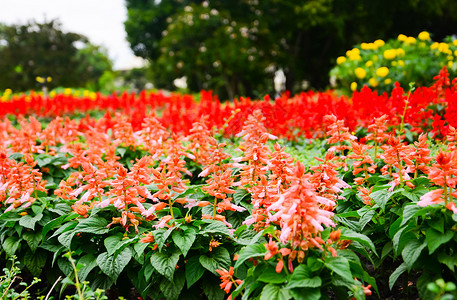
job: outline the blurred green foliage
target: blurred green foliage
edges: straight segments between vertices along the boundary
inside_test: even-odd
[[[437,40],[454,33],[457,23],[457,2],[450,0],[407,0],[398,2],[393,0],[314,0],[302,1],[280,0],[236,0],[230,1],[216,0],[212,1],[184,0],[126,0],[128,15],[125,26],[129,42],[135,54],[149,60],[155,87],[173,89],[173,79],[186,75],[189,91],[197,91],[202,88],[215,90],[222,98],[236,96],[256,96],[259,91],[263,93],[273,92],[274,71],[283,70],[286,78],[286,89],[297,93],[306,83],[313,88],[322,89],[329,85],[328,75],[337,57],[346,50],[363,41],[392,38],[401,33],[416,35],[423,30],[429,30]]]
[[[105,49],[94,45],[84,36],[74,33],[61,31],[59,22],[53,21],[41,23],[33,22],[22,25],[0,25],[0,89],[10,88],[16,91],[24,91],[30,89],[39,89],[41,84],[37,81],[37,77],[51,77],[52,81],[45,83],[51,88],[58,86],[75,87],[84,87],[90,85],[97,89],[100,88],[98,80],[104,72],[112,70],[112,63],[108,57]]]

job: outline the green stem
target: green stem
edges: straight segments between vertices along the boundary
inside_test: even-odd
[[[214,205],[213,210],[213,216],[212,214],[213,219],[215,218],[217,211],[217,198],[215,197]]]

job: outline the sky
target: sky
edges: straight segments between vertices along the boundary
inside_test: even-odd
[[[61,29],[66,32],[74,32],[87,36],[91,42],[96,45],[101,45],[107,48],[110,57],[114,63],[114,70],[125,69],[141,66],[143,62],[141,58],[134,56],[127,41],[123,23],[127,17],[127,12],[123,0],[0,0],[0,23],[11,24],[24,24],[31,20],[35,20],[39,22],[48,21],[58,19],[62,25]]]

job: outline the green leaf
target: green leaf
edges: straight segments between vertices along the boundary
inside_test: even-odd
[[[431,254],[441,245],[448,242],[452,239],[454,235],[454,231],[448,231],[444,233],[444,234],[434,229],[430,228],[426,231],[425,236],[426,234],[426,240],[429,251],[429,254]]]
[[[290,293],[294,300],[318,300],[322,299],[321,290],[318,288],[301,288],[299,289],[294,289],[290,290]]]
[[[233,200],[236,205],[240,205],[238,204],[244,199],[250,195],[248,191],[243,189],[237,189],[233,196]]]
[[[390,192],[386,189],[382,189],[371,193],[370,196],[376,204],[378,204],[380,208],[384,211],[385,211],[385,207],[388,201],[394,193],[395,192]]]
[[[187,253],[192,246],[196,238],[197,234],[196,230],[194,228],[187,226],[182,226],[177,230],[175,230],[172,234],[172,238],[177,247],[180,249],[183,254],[184,257],[186,257]]]
[[[260,295],[260,300],[286,300],[290,299],[289,291],[287,289],[281,288],[281,286],[273,284],[267,284],[262,290],[261,297]]]
[[[359,222],[360,228],[360,230],[363,230],[366,225],[371,221],[373,217],[376,213],[377,212],[373,209],[368,211],[362,215]]]
[[[426,241],[421,242],[418,240],[411,240],[406,245],[402,252],[402,256],[407,267],[409,272],[412,267],[419,257],[422,251],[427,245]]]
[[[205,277],[205,281],[204,279],[202,283],[203,290],[208,300],[223,300],[225,295],[225,292],[219,287],[220,281],[219,277],[211,276],[207,276],[209,277]]]
[[[340,240],[349,240],[356,241],[363,245],[371,250],[377,255],[375,247],[372,241],[365,235],[356,232],[348,228],[342,228],[341,231],[341,235]]]
[[[241,234],[234,240],[238,243],[242,245],[251,245],[257,243],[264,233],[263,231],[257,232],[253,230],[250,230],[246,229],[241,232]]]
[[[96,261],[101,270],[107,275],[115,282],[122,271],[127,265],[131,259],[132,255],[130,248],[125,248],[117,257],[111,256],[106,252],[102,253],[97,257]]]
[[[59,217],[48,222],[43,228],[42,232],[42,236],[43,238],[47,236],[45,235],[51,230],[62,224],[79,216],[77,213],[72,213],[68,215],[63,215]]]
[[[14,236],[13,236],[6,238],[2,245],[2,247],[5,251],[8,257],[10,257],[14,255],[19,246],[21,241],[18,237]]]
[[[95,234],[102,234],[106,233],[110,230],[106,227],[108,223],[106,219],[99,217],[89,217],[91,218],[84,219],[80,221],[79,222],[75,229],[76,232],[81,232]]]
[[[231,236],[231,235],[227,227],[223,222],[216,220],[207,220],[206,223],[210,223],[210,224],[206,226],[203,230],[198,233],[204,235],[205,234],[212,233],[224,235]]]
[[[392,288],[397,280],[399,276],[407,270],[407,265],[404,263],[402,263],[391,275],[389,278],[389,289],[392,290]]]
[[[154,231],[153,234],[155,241],[158,246],[158,250],[161,252],[163,247],[166,243],[167,240],[169,236],[175,228],[176,227],[172,227],[166,230],[164,229],[159,229]]]
[[[87,254],[78,260],[78,264],[81,264],[82,266],[78,271],[78,275],[79,279],[81,282],[85,280],[89,274],[91,270],[95,268],[97,265],[97,261],[95,256],[91,254]]]
[[[144,254],[144,250],[148,247],[149,243],[143,243],[138,241],[134,246],[134,249],[137,255],[140,257]]]
[[[324,264],[327,268],[342,277],[343,279],[352,281],[353,276],[351,271],[350,268],[348,260],[346,258],[337,256],[338,257],[333,257],[329,256],[331,257],[326,257]]]
[[[417,212],[418,212],[423,208],[416,204],[412,204],[404,207],[403,212],[402,223],[401,221],[400,227],[407,223],[409,220],[415,216]]]
[[[33,252],[35,252],[38,246],[42,240],[40,232],[30,231],[25,231],[22,236],[22,237],[27,243],[32,251]]]
[[[211,272],[217,276],[219,276],[219,275],[215,270],[224,268],[224,269],[228,270],[231,264],[230,254],[229,254],[228,250],[222,247],[218,247],[214,249],[213,250],[213,251],[209,253],[209,257],[208,255],[201,255],[199,259],[199,261],[203,267]]]
[[[74,230],[70,230],[72,231],[68,231],[64,232],[58,236],[58,241],[64,246],[69,249],[71,248],[71,243],[73,238],[76,233]]]
[[[304,265],[305,264],[300,264],[294,271],[291,276],[288,285],[287,283],[287,288],[291,289],[295,288],[302,287],[316,288],[321,286],[322,285],[322,281],[320,277],[316,276],[312,277],[312,273],[308,266]]]
[[[170,255],[165,254],[165,253],[156,252],[151,255],[151,256],[150,260],[152,265],[161,275],[165,276],[168,280],[172,281],[173,280],[173,276],[176,269],[177,264],[179,260],[180,253],[179,252],[175,252]]]
[[[166,298],[167,299],[174,300],[178,299],[182,289],[183,289],[185,282],[185,277],[183,272],[179,271],[175,272],[172,282],[167,279],[165,278],[164,277],[160,284],[160,289]]]
[[[68,204],[60,203],[57,204],[53,207],[55,208],[47,208],[49,211],[54,212],[60,215],[66,215],[70,213],[72,209],[71,208]]]
[[[126,153],[127,149],[118,147],[117,149],[116,147],[116,152],[122,157],[124,157],[125,153]]]
[[[29,216],[31,215],[26,215],[22,217],[19,221],[19,224],[24,227],[34,230],[35,228],[35,223],[39,221],[44,216],[42,215],[44,214],[40,213],[33,217]]]
[[[118,249],[118,245],[119,245],[123,237],[123,234],[121,233],[117,233],[117,234],[107,237],[104,241],[105,248],[107,249],[107,252],[109,256],[113,255],[116,250]]]
[[[42,250],[43,249],[39,249],[33,253],[31,251],[27,251],[24,257],[24,263],[27,268],[32,274],[33,276],[37,276],[38,277],[41,273],[43,268],[46,263],[46,257],[47,259],[46,251]]]
[[[243,248],[240,252],[237,260],[234,267],[235,269],[242,265],[246,260],[255,257],[263,256],[267,254],[269,252],[268,251],[263,244],[253,244],[255,245],[250,245]]]
[[[257,280],[268,283],[282,283],[286,281],[287,277],[283,270],[281,273],[277,273],[275,269],[274,264],[269,264],[269,267],[264,270],[257,279]]]
[[[201,264],[199,261],[199,257],[195,256],[191,256],[185,265],[185,274],[187,283],[187,287],[188,289],[204,275],[205,269]]]
[[[457,267],[457,255],[454,254],[452,255],[447,254],[442,252],[437,255],[438,259],[439,262],[445,264],[453,273],[456,265]]]

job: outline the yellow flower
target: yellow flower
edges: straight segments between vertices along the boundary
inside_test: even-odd
[[[438,42],[434,42],[431,46],[430,44],[430,49],[433,50],[438,48],[439,47],[439,43]]]
[[[72,93],[72,89],[70,88],[65,88],[64,91],[65,96],[66,95],[70,95]]]
[[[399,66],[403,67],[405,64],[403,60],[399,60],[398,63]]]
[[[407,36],[403,34],[399,34],[397,38],[399,41],[405,41],[407,38]]]
[[[451,55],[448,55],[447,58],[447,60],[451,61],[455,58]]]
[[[413,37],[407,37],[407,38],[404,42],[409,45],[414,44],[416,43],[416,39]]]
[[[368,60],[365,64],[366,67],[370,67],[373,66],[373,62],[370,60]]]
[[[394,59],[396,56],[396,50],[394,49],[388,49],[384,51],[383,55],[385,59],[390,60]]]
[[[440,43],[439,43],[438,47],[438,51],[444,53],[448,52],[449,50],[449,45],[446,43],[442,42]]]
[[[453,45],[456,46],[457,46],[457,39],[453,41]]]
[[[453,61],[448,61],[448,67],[451,68],[452,68],[453,64]]]
[[[377,47],[381,47],[385,45],[385,42],[383,40],[379,39],[374,42],[374,43]]]
[[[49,95],[52,99],[53,98],[56,96],[56,92],[54,90],[50,92]]]
[[[400,48],[399,48],[395,50],[397,56],[400,57],[404,56],[405,54],[405,53],[404,49]]]
[[[39,76],[37,76],[36,79],[36,81],[40,83],[44,83],[45,81],[45,79]]]
[[[342,56],[339,56],[336,61],[338,65],[342,64],[346,62],[346,57]]]
[[[419,33],[418,37],[419,39],[424,41],[429,40],[430,40],[430,35],[427,31],[423,31]]]
[[[367,43],[362,43],[361,46],[362,49],[365,50],[370,50],[371,48],[371,46]]]
[[[384,80],[384,84],[387,85],[391,84],[392,83],[392,79],[388,78]]]
[[[351,91],[355,91],[357,88],[357,82],[352,82],[350,86]]]
[[[5,88],[4,94],[11,94],[12,92],[12,90],[8,88],[6,90]]]
[[[457,50],[454,51],[454,56],[457,56]]]
[[[354,70],[354,71],[357,78],[361,79],[365,78],[366,74],[366,71],[363,69],[359,67]]]
[[[381,67],[376,70],[376,72],[377,76],[382,77],[384,77],[388,75],[389,71],[390,70],[386,67]]]
[[[397,64],[397,61],[392,61],[391,65],[392,63],[392,66],[397,66],[398,62]]]
[[[370,78],[368,82],[371,87],[377,87],[379,84],[378,80],[377,82],[376,79],[372,78]]]

